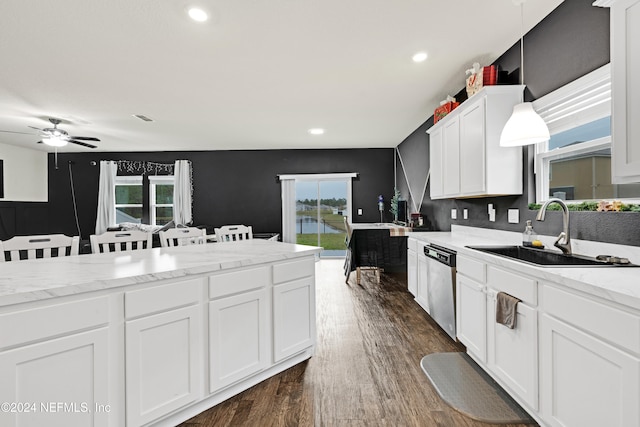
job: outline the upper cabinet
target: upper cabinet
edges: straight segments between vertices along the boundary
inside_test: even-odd
[[[500,135],[505,124],[512,114],[513,106],[521,102],[524,86],[514,85],[512,86],[487,86],[470,98],[428,130],[430,137],[431,199],[476,197],[494,195],[522,195],[522,147],[499,147]]]
[[[640,81],[635,75],[640,66],[640,0],[598,0],[593,5],[611,8],[610,14],[611,24],[611,58],[612,80],[612,180],[614,184],[619,184],[640,182],[640,123],[637,118],[640,117]]]

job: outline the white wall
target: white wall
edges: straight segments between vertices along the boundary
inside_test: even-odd
[[[4,194],[4,198],[0,198],[3,201],[48,201],[47,160],[47,152],[36,150],[5,144],[0,144],[0,159],[3,160]]]

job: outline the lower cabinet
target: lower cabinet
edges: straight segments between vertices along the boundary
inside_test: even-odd
[[[408,243],[409,247],[407,251],[407,275],[408,289],[411,294],[415,297],[417,296],[417,287],[418,279],[417,275],[418,261],[417,254],[414,246],[418,243],[413,239],[408,239]]]
[[[522,302],[517,304],[516,325],[513,330],[496,322],[496,291],[489,290],[487,295],[489,308],[488,317],[488,365],[494,374],[499,378],[525,402],[534,410],[538,410],[538,329],[537,314],[536,309],[529,306]]]
[[[270,315],[268,307],[268,297],[267,290],[263,288],[209,302],[209,392],[212,393],[264,369],[269,365],[269,343],[271,339],[268,328]]]
[[[415,300],[427,313],[431,314],[429,298],[428,281],[428,265],[427,258],[424,254],[424,244],[419,244],[417,254],[417,292]]]
[[[0,426],[42,426],[63,427],[79,425],[97,427],[117,424],[118,402],[110,401],[112,391],[115,386],[112,377],[118,375],[113,368],[115,362],[109,340],[109,300],[105,296],[19,310],[0,314],[0,401],[3,405],[0,417]]]
[[[576,328],[545,314],[541,316],[540,348],[541,352],[541,393],[543,418],[551,425],[561,427],[584,427],[593,426],[624,427],[640,425],[640,360]]]
[[[467,347],[467,351],[473,355],[478,360],[482,362],[486,362],[487,325],[486,318],[487,318],[485,286],[459,274],[457,276],[456,301],[456,317],[457,337]]]
[[[316,332],[315,323],[315,308],[314,277],[306,277],[273,286],[273,341],[274,345],[273,352],[274,362],[278,362],[306,349],[314,345]]]
[[[126,401],[127,425],[136,426],[145,424],[197,400],[202,397],[203,366],[202,347],[203,340],[202,309],[199,304],[141,318],[126,323]]]

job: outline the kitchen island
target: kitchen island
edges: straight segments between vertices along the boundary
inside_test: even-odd
[[[122,253],[85,255],[4,263],[0,266],[0,426],[116,426],[175,425],[312,356],[315,345],[315,257],[320,248],[253,239],[249,241],[152,249]]]

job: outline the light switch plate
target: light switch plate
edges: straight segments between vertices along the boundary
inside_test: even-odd
[[[457,209],[451,209],[451,219],[457,219]]]
[[[357,215],[361,216],[363,213],[363,212],[362,208],[358,208],[357,213]]]
[[[508,222],[511,223],[519,223],[519,209],[509,209],[508,212]]]
[[[495,210],[492,210],[489,214],[489,221],[491,222],[495,222]]]
[[[463,219],[467,220],[468,218],[468,209],[463,209]]]

